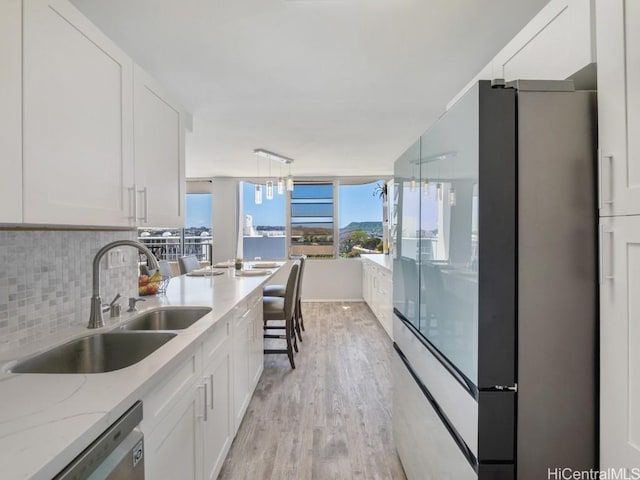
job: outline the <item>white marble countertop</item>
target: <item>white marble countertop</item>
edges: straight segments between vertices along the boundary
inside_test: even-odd
[[[251,277],[236,277],[232,268],[222,275],[206,277],[176,277],[171,280],[165,296],[144,297],[146,301],[138,304],[139,312],[125,313],[118,319],[106,318],[107,326],[101,329],[89,330],[84,327],[77,327],[50,338],[46,342],[2,355],[0,360],[0,477],[4,480],[24,479],[49,480],[61,470],[129,408],[156,384],[168,369],[191,353],[200,337],[235,306],[270,279],[271,275]],[[81,336],[109,331],[144,311],[162,306],[184,306],[212,306],[211,312],[141,361],[129,367],[112,372],[96,374],[12,374],[7,371],[15,360]]]
[[[361,259],[370,261],[381,267],[385,268],[390,271],[392,270],[392,260],[391,255],[385,254],[361,254]]]

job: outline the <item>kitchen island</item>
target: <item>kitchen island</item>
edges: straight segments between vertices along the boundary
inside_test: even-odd
[[[3,480],[22,479],[49,480],[59,472],[139,399],[144,403],[144,418],[141,428],[145,434],[147,479],[154,470],[154,452],[149,450],[149,444],[158,444],[158,435],[170,435],[171,429],[163,431],[162,418],[170,418],[186,397],[194,409],[207,408],[207,402],[198,396],[199,392],[209,389],[214,393],[214,371],[210,375],[211,384],[202,384],[204,361],[215,347],[227,352],[227,391],[230,436],[223,444],[220,458],[215,459],[216,465],[189,465],[198,476],[209,478],[210,471],[219,470],[262,370],[262,288],[274,275],[241,277],[230,268],[221,275],[204,277],[179,276],[172,279],[165,295],[145,297],[146,302],[138,304],[140,312],[126,313],[115,319],[106,318],[107,327],[90,330],[83,326],[68,329],[44,342],[2,355],[0,361],[3,366],[0,375],[0,462]],[[213,309],[187,329],[179,330],[174,338],[139,362],[126,368],[106,373],[86,374],[13,374],[8,371],[18,359],[89,334],[108,332],[148,310],[179,306],[204,306]],[[206,435],[206,426],[195,423],[191,432],[196,462],[202,462],[202,440]],[[237,367],[250,383],[240,386],[243,398],[232,392],[238,390]],[[172,385],[172,381],[180,387],[171,392],[161,391],[164,385]],[[181,380],[180,375],[184,365],[189,365],[189,376]],[[205,422],[207,414],[191,416],[195,422]],[[253,375],[245,374],[244,365],[253,365]],[[163,401],[159,395],[176,395]],[[215,412],[218,417],[226,412]]]

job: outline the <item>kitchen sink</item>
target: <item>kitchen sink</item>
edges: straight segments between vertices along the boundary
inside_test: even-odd
[[[126,330],[181,330],[187,328],[211,311],[211,308],[203,307],[182,307],[178,308],[166,308],[150,311],[143,314],[122,325],[119,329]]]
[[[112,332],[96,334],[80,338],[21,361],[9,370],[13,373],[100,373],[115,371],[132,365],[140,361],[177,335],[173,332]]]

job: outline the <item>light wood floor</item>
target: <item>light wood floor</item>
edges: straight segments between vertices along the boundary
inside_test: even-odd
[[[392,343],[365,303],[337,303],[303,303],[306,330],[299,352],[295,357],[296,369],[291,369],[286,355],[266,355],[264,372],[219,477],[223,480],[257,480],[402,479],[406,478],[396,453],[391,432],[391,365]]]

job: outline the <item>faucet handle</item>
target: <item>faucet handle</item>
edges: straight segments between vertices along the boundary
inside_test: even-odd
[[[136,304],[141,301],[145,302],[145,299],[133,297],[130,297],[128,301],[129,305],[127,312],[132,312],[137,311]]]

